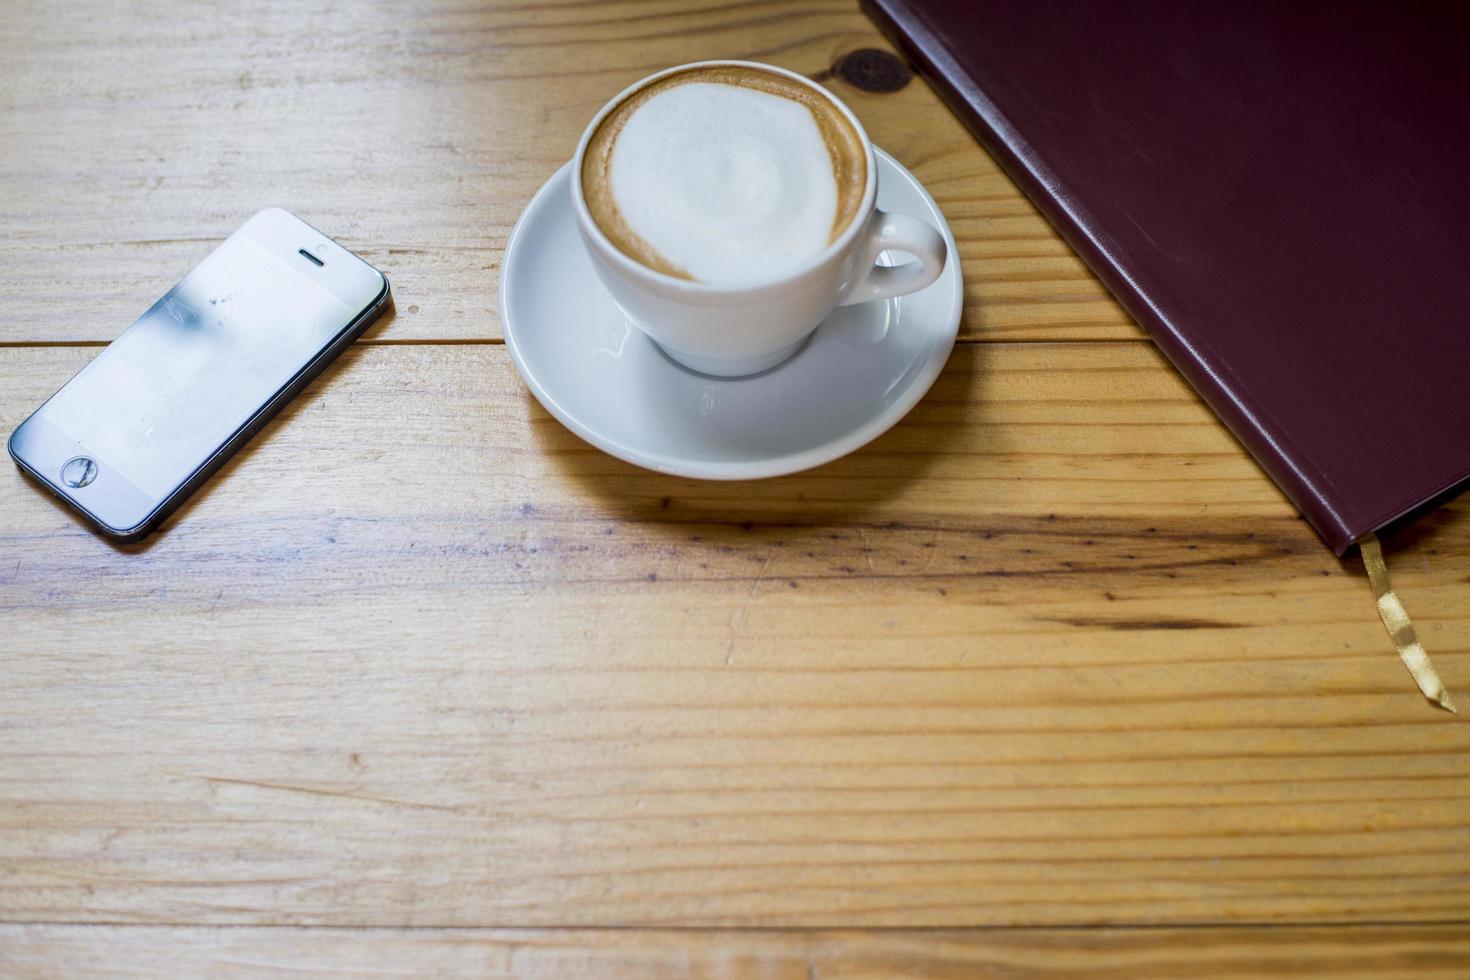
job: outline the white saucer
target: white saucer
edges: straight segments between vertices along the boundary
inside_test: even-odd
[[[876,147],[879,170],[878,207],[925,219],[943,232],[949,257],[940,279],[921,291],[899,298],[836,309],[795,357],[762,375],[730,380],[700,376],[674,364],[615,305],[596,276],[578,235],[570,201],[569,164],[561,168],[533,198],[509,238],[501,277],[500,314],[504,338],[517,369],[539,402],[574,433],[611,455],[653,470],[694,478],[728,480],[773,477],[807,469],[838,458],[866,444],[898,422],[928,390],[948,358],[958,333],[963,293],[955,240],[936,204],[912,174]]]

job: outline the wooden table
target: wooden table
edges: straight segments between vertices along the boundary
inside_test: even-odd
[[[1421,701],[1377,622],[1362,568],[1329,552],[922,81],[873,95],[832,70],[852,50],[887,47],[849,0],[657,2],[85,4],[6,0],[0,22],[0,429],[10,429],[256,208],[280,203],[328,230],[390,274],[398,307],[144,546],[111,547],[4,466],[0,501],[0,973],[266,971],[280,968],[617,976],[1155,975],[1313,970],[1370,975],[1470,968],[1470,728]],[[957,234],[967,290],[962,342],[933,391],[903,424],[852,457],[795,477],[734,486],[663,477],[603,456],[561,428],[525,392],[500,341],[496,282],[509,228],[601,102],[628,83],[666,64],[727,56],[765,60],[822,78],[933,191]],[[1460,501],[1385,541],[1397,582],[1451,690],[1470,693],[1470,505]]]

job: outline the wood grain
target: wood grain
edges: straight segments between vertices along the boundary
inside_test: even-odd
[[[949,980],[976,977],[1073,978],[1274,977],[1306,974],[1339,978],[1461,977],[1470,971],[1470,929],[1457,925],[1363,928],[1100,929],[908,932],[745,932],[685,930],[451,930],[44,926],[0,926],[0,969],[7,977],[204,975],[230,977],[274,976],[303,969],[338,976],[598,977],[608,980],[682,980],[686,977],[776,980],[857,980],[861,978]]]
[[[0,342],[109,341],[251,213],[271,203],[294,210],[382,268],[392,280],[401,315],[379,340],[498,338],[498,274],[505,239],[532,193],[571,155],[582,129],[601,104],[638,78],[672,64],[723,56],[763,60],[816,76],[854,48],[887,47],[851,0],[467,4],[245,0],[210,9],[175,3],[65,4],[7,0],[0,13]],[[857,111],[874,140],[911,167],[935,194],[959,241],[967,286],[963,336],[980,339],[1137,338],[1140,332],[921,80],[892,95],[866,94],[836,77],[826,82]]]
[[[16,921],[468,926],[513,925],[963,926],[1303,920],[1463,920],[1470,911],[1470,738],[1464,725],[1417,700],[1375,617],[1361,569],[1333,558],[1150,348],[1136,344],[965,345],[913,415],[867,449],[809,474],[739,486],[683,481],[631,468],[579,442],[524,395],[502,346],[366,346],[346,356],[148,546],[111,548],[7,470],[0,496],[0,664],[6,713],[0,735],[0,918]],[[1397,581],[1451,689],[1470,688],[1470,507],[1458,503],[1387,542]],[[74,348],[0,351],[1,429],[94,353]]]
[[[851,50],[888,47],[850,0],[447,1],[48,4],[0,3],[0,432],[7,432],[78,368],[111,338],[256,208],[292,208],[386,270],[398,307],[145,545],[111,547],[8,468],[0,468],[0,975],[334,974],[651,977],[1464,975],[1470,971],[1470,735],[1419,701],[1378,625],[1361,568],[1334,559],[922,81],[882,96],[859,91],[830,69]],[[568,157],[585,122],[619,88],[662,66],[718,56],[766,60],[820,79],[854,108],[874,138],[924,179],[954,227],[967,295],[961,345],[931,395],[895,430],[851,457],[802,475],[740,486],[684,481],[631,468],[577,441],[527,396],[498,340],[497,281],[506,236],[531,194]],[[1470,503],[1458,501],[1384,540],[1396,583],[1452,692],[1470,689]]]

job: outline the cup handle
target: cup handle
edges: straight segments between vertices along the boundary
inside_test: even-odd
[[[942,272],[947,259],[947,245],[941,234],[927,223],[905,215],[875,211],[864,232],[857,263],[860,273],[839,301],[838,305],[845,306],[912,293],[931,284]],[[875,265],[879,254],[885,250],[903,251],[912,255],[917,259],[891,268]]]

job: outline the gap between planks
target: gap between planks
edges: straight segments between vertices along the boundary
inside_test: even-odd
[[[1369,921],[1296,919],[1265,920],[1134,922],[1102,925],[1091,923],[926,926],[918,925],[868,926],[853,927],[839,924],[806,926],[739,926],[608,924],[540,924],[533,926],[497,923],[472,925],[396,924],[205,923],[181,921],[0,919],[0,927],[128,929],[204,929],[224,931],[279,930],[337,932],[401,931],[406,932],[476,932],[509,931],[532,933],[576,932],[753,935],[773,934],[792,935],[844,932],[867,934],[918,934],[935,935],[977,933],[996,935],[1051,932],[1075,934],[1133,932],[1186,932],[1207,930],[1222,933],[1270,930],[1336,929],[1349,930],[1470,927],[1470,918],[1373,920]]]
[[[1083,345],[1094,347],[1111,346],[1153,345],[1148,337],[1128,338],[1089,338],[1067,339],[1045,338],[1011,338],[995,339],[980,337],[956,338],[956,345],[1047,345],[1060,346]],[[357,341],[354,345],[367,347],[418,346],[504,346],[503,338],[373,338]],[[0,340],[0,349],[99,348],[108,346],[113,342],[108,340],[89,340],[55,341],[33,340],[12,341]]]

